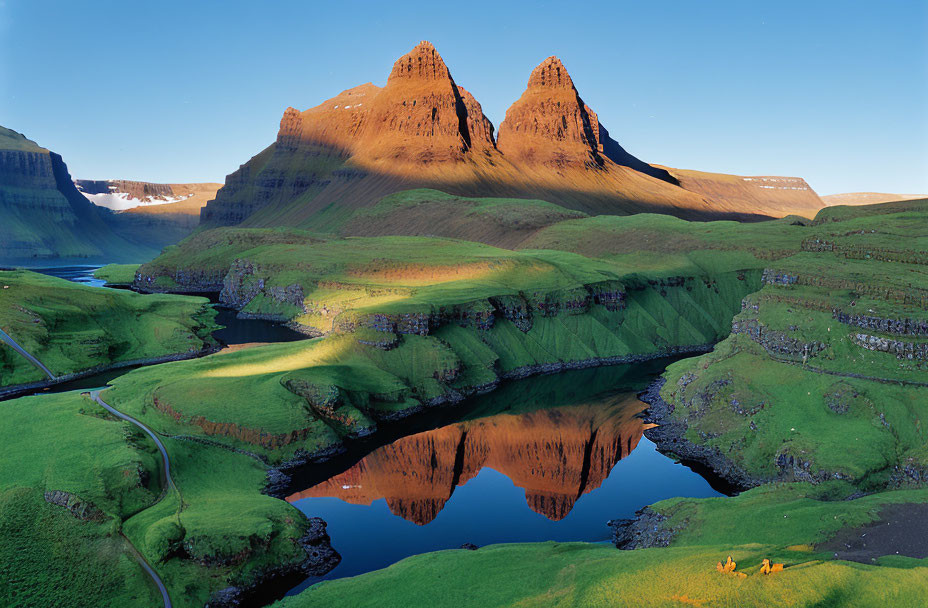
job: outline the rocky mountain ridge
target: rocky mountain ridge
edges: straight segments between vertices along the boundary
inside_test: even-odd
[[[755,219],[792,213],[814,214],[823,204],[809,187],[783,200],[779,192],[759,190],[758,197],[730,200],[709,188],[687,189],[669,169],[650,165],[627,153],[609,134],[597,114],[583,101],[561,60],[550,56],[531,73],[524,94],[509,109],[495,139],[493,125],[472,95],[457,83],[433,45],[423,41],[395,63],[385,86],[360,85],[303,112],[288,107],[281,120],[277,140],[231,175],[201,213],[202,225],[289,226],[335,231],[356,211],[370,206],[388,194],[414,188],[432,188],[458,196],[487,196],[540,199],[593,215],[659,212],[697,219]]]
[[[123,259],[127,256],[149,256],[155,251],[146,249],[126,240],[115,232],[108,222],[108,211],[95,207],[76,189],[61,156],[41,147],[18,132],[0,126],[0,263],[33,263],[54,258]]]

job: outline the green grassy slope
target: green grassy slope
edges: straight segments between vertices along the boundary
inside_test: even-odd
[[[205,299],[180,296],[143,296],[127,291],[103,290],[27,271],[0,271],[0,327],[25,349],[59,376],[114,363],[199,351],[214,344],[212,337],[214,311]],[[45,375],[5,343],[0,345],[0,387],[45,380]]]
[[[661,396],[674,407],[673,418],[686,424],[689,441],[714,449],[758,478],[849,479],[865,488],[921,484],[928,469],[925,432],[920,420],[928,414],[928,282],[925,253],[928,248],[928,202],[825,209],[803,241],[801,253],[769,263],[762,289],[745,299],[743,311],[733,319],[734,332],[710,354],[670,366]]]
[[[490,244],[508,248],[515,248],[543,228],[565,220],[586,217],[584,213],[539,200],[506,198],[472,198],[455,196],[431,189],[418,189],[399,192],[386,196],[373,206],[354,210],[346,218],[342,212],[330,221],[325,210],[298,227],[312,230],[334,232],[347,236],[381,236],[396,235],[449,237]]]
[[[0,439],[4,446],[4,456],[0,461],[0,579],[0,604],[11,607],[104,606],[155,605],[161,597],[139,564],[133,559],[119,533],[120,521],[143,508],[157,497],[157,462],[155,450],[126,424],[105,418],[90,401],[72,394],[41,397],[28,397],[4,403],[4,424],[0,426]],[[49,503],[45,493],[60,492],[63,504]]]
[[[112,286],[127,286],[132,284],[135,279],[135,275],[141,264],[108,264],[94,271],[94,277],[106,281],[106,284]]]
[[[213,592],[233,584],[247,587],[270,569],[297,567],[307,556],[296,541],[307,532],[310,522],[287,502],[260,494],[265,482],[266,466],[252,457],[187,441],[164,438],[177,490],[169,490],[163,500],[161,461],[153,443],[134,426],[111,417],[88,397],[73,392],[50,396],[25,397],[4,403],[6,422],[0,430],[6,456],[0,459],[0,529],[4,530],[0,543],[0,603],[5,606],[158,606],[161,594],[128,551],[126,537],[138,548],[163,579],[177,608],[202,606]],[[57,505],[50,502],[49,492],[67,492]]]
[[[77,191],[60,156],[36,144],[15,131],[0,126],[0,264],[41,264],[43,260],[61,258],[107,259],[111,260],[146,259],[155,254],[158,250],[126,239],[115,233],[108,221],[110,213],[93,205]]]

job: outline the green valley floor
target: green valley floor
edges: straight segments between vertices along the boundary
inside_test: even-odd
[[[378,572],[317,584],[279,606],[918,606],[928,604],[928,538],[884,555],[880,522],[911,527],[916,538],[928,498],[928,447],[921,420],[928,412],[928,201],[912,201],[859,207],[829,207],[813,219],[791,218],[760,223],[690,222],[658,215],[579,217],[572,213],[521,238],[515,250],[449,238],[414,236],[344,236],[289,229],[215,229],[197,233],[141,267],[109,267],[106,279],[147,292],[212,293],[243,316],[284,322],[307,335],[307,340],[240,348],[136,369],[112,381],[99,398],[156,432],[170,458],[174,485],[167,484],[157,447],[136,425],[121,421],[80,392],[25,397],[0,403],[8,419],[0,431],[7,456],[0,460],[0,524],[9,531],[0,542],[0,604],[15,606],[158,606],[158,594],[128,548],[130,542],[165,582],[174,606],[231,606],[270,578],[322,572],[337,558],[321,523],[273,496],[294,469],[324,459],[386,426],[530,375],[684,354],[647,393],[650,438],[670,456],[699,462],[744,491],[735,497],[665,500],[616,525],[617,544],[555,543],[501,545],[417,555]],[[1,272],[0,327],[57,375],[115,362],[180,353],[203,355],[212,347],[213,312],[200,297],[73,287],[26,271]],[[0,345],[1,386],[42,381],[42,373],[22,354]],[[512,213],[511,204],[474,204],[475,213]],[[415,204],[421,193],[383,206],[382,215]],[[876,539],[868,548],[853,545],[858,529]],[[760,573],[763,558],[784,566],[782,572]],[[715,569],[730,555],[737,564],[733,574]],[[46,567],[67,560],[61,571]]]

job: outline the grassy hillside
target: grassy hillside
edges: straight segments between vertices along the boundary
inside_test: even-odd
[[[132,556],[119,532],[121,520],[144,508],[158,496],[158,463],[154,450],[128,425],[102,416],[89,400],[70,394],[41,397],[28,397],[4,403],[4,423],[0,428],[0,439],[5,447],[0,463],[0,577],[0,604],[11,607],[102,606],[155,605],[161,598],[148,576]]]
[[[928,602],[928,591],[923,583],[928,575],[928,560],[892,556],[869,565],[833,560],[813,543],[827,539],[843,527],[870,522],[886,504],[924,503],[928,498],[925,491],[889,492],[852,501],[835,501],[827,494],[841,490],[797,484],[753,490],[735,498],[669,500],[655,504],[652,510],[668,518],[661,525],[677,531],[669,547],[617,552],[612,546],[582,543],[544,543],[493,545],[475,551],[453,550],[413,556],[386,569],[351,578],[324,582],[274,605],[280,608],[304,608],[328,605],[394,607],[413,605],[448,606],[639,606],[675,608],[681,606],[845,606],[849,607],[914,606]],[[732,556],[741,575],[717,572],[716,563]],[[768,575],[759,572],[763,558],[785,565],[784,571]]]
[[[92,606],[159,606],[161,597],[130,551],[128,541],[140,551],[165,582],[175,607],[202,606],[213,592],[233,584],[246,587],[272,569],[298,569],[307,556],[298,540],[306,536],[313,523],[284,501],[261,495],[267,467],[249,456],[167,437],[162,439],[169,452],[176,489],[165,489],[160,457],[152,441],[134,426],[115,419],[87,397],[75,393],[23,398],[4,403],[6,422],[0,433],[7,455],[0,459],[0,526],[5,532],[0,540],[0,604],[13,607]]]
[[[400,192],[386,196],[373,206],[353,211],[347,218],[329,218],[326,212],[320,213],[303,227],[312,230],[334,230],[345,236],[379,236],[400,235],[449,237],[484,243],[514,249],[542,228],[564,220],[586,217],[585,213],[564,208],[544,201],[508,198],[472,198],[452,196],[436,190],[420,189]]]
[[[108,286],[126,286],[130,285],[134,282],[136,273],[140,265],[138,264],[109,264],[96,270],[93,274],[95,278],[104,280]]]
[[[114,363],[196,352],[214,344],[212,337],[214,311],[205,299],[179,296],[143,296],[127,291],[103,290],[27,271],[0,271],[0,327],[21,346],[47,366],[58,377]],[[46,375],[8,345],[3,342],[0,346],[0,387],[46,380]]]
[[[765,271],[763,289],[745,299],[742,312],[733,320],[733,333],[710,354],[669,367],[661,396],[674,407],[671,419],[685,426],[687,441],[710,449],[759,479],[849,479],[865,489],[922,484],[928,467],[925,432],[920,421],[928,412],[928,278],[925,253],[928,248],[928,205],[921,203],[890,203],[868,207],[831,207],[821,212],[797,255],[771,262]]]

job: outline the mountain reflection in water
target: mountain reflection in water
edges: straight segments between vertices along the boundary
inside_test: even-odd
[[[631,516],[641,507],[671,496],[713,496],[719,494],[696,472],[660,454],[642,433],[647,427],[636,415],[645,406],[635,397],[668,364],[668,360],[572,371],[503,383],[494,391],[448,408],[431,408],[406,420],[382,425],[376,434],[357,441],[346,453],[295,472],[288,500],[307,515],[324,518],[334,547],[343,559],[324,579],[352,576],[385,567],[411,555],[472,544],[543,541],[605,541],[611,536],[606,520]],[[288,592],[292,594],[320,580],[312,577]]]
[[[457,487],[466,484],[486,466],[505,475],[517,486],[523,489],[529,508],[553,521],[559,521],[568,515],[579,497],[599,487],[617,462],[634,450],[647,426],[634,416],[646,406],[633,395],[621,394],[605,398],[597,403],[544,409],[516,415],[503,414],[460,423],[402,438],[373,452],[348,470],[304,491],[288,496],[289,502],[306,498],[335,497],[352,504],[368,505],[383,497],[392,513],[416,524],[425,525],[435,519]]]

